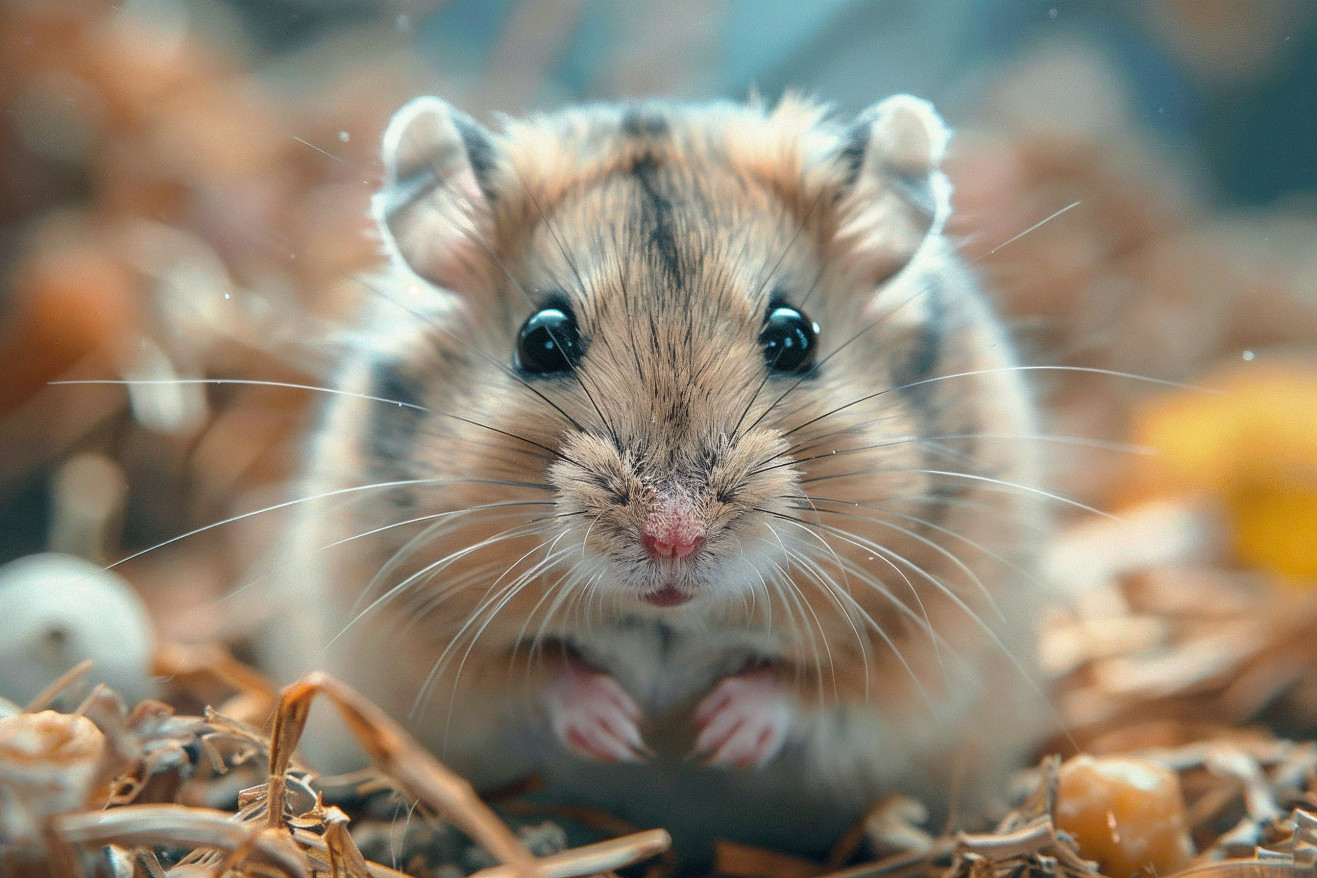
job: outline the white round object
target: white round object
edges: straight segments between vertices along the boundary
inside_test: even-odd
[[[153,636],[146,608],[129,583],[120,576],[80,557],[55,553],[45,553],[25,557],[0,567],[0,695],[21,705],[29,701],[65,671],[87,658],[95,663],[86,679],[90,682],[104,682],[120,694],[130,706],[151,693],[149,665],[154,649]]]

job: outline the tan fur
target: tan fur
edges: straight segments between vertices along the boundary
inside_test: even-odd
[[[568,794],[615,806],[603,788],[687,778],[689,794],[734,802],[801,793],[808,818],[789,830],[770,806],[756,825],[734,817],[709,831],[815,849],[879,794],[908,791],[945,806],[957,753],[975,749],[966,802],[980,798],[1019,754],[1046,707],[1031,678],[1031,604],[1040,597],[1029,575],[1041,525],[1031,410],[1003,333],[939,232],[946,201],[937,165],[946,133],[925,104],[904,97],[878,106],[856,179],[849,179],[844,148],[855,136],[813,104],[791,98],[775,107],[596,107],[508,123],[468,168],[451,139],[471,125],[438,102],[406,109],[389,134],[398,189],[438,153],[430,193],[408,200],[383,193],[378,211],[396,263],[337,382],[342,391],[379,397],[379,365],[397,363],[416,385],[425,414],[390,412],[382,403],[341,395],[329,407],[308,468],[307,496],[402,479],[434,480],[401,488],[354,491],[305,505],[281,565],[287,597],[327,609],[270,650],[285,675],[323,664],[362,688],[474,781],[493,784],[539,769]],[[561,669],[567,645],[616,678],[652,716],[656,761],[650,766],[593,766],[565,757],[546,736],[539,692]],[[766,662],[796,707],[788,750],[761,770],[702,769],[685,762],[692,705],[747,661]],[[551,290],[567,297],[587,345],[574,376],[520,379],[511,368],[518,328]],[[757,336],[775,290],[820,325],[819,372],[809,379],[768,374]],[[674,497],[698,512],[705,542],[689,559],[660,564],[647,557],[638,536],[652,510]],[[690,821],[676,802],[641,797],[621,805],[634,820]],[[644,597],[666,584],[691,597],[680,607],[653,607]],[[902,376],[931,348],[936,367],[901,388]],[[628,112],[663,122],[628,133]],[[658,630],[673,642],[658,652],[640,644]],[[445,517],[380,531],[421,515]]]

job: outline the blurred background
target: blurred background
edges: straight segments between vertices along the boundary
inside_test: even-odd
[[[495,127],[498,114],[641,96],[705,99],[806,92],[848,115],[902,90],[932,99],[959,133],[949,163],[958,208],[951,229],[1007,317],[1028,363],[1099,371],[1039,371],[1037,386],[1055,442],[1051,490],[1122,517],[1116,522],[1061,504],[1051,574],[1075,595],[1075,615],[1056,623],[1048,667],[1066,683],[1074,727],[1116,728],[1134,705],[1161,698],[1170,714],[1317,726],[1317,609],[1317,218],[1317,5],[1307,0],[722,0],[373,0],[0,0],[0,562],[51,549],[115,567],[147,603],[158,640],[236,639],[262,608],[219,597],[248,582],[280,512],[254,516],[170,542],[196,528],[282,502],[314,404],[311,392],[255,382],[324,383],[335,333],[349,321],[379,254],[365,208],[380,175],[376,147],[389,114],[414,94],[436,93]],[[1214,664],[1138,665],[1145,677],[1113,677],[1131,657],[1228,642],[1236,650]]]

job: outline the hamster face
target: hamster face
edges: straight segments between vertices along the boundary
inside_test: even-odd
[[[800,478],[821,475],[825,467],[796,460],[823,432],[836,433],[828,451],[851,452],[846,464],[861,471],[911,467],[914,456],[892,447],[891,434],[864,400],[831,418],[828,411],[866,394],[867,386],[848,381],[842,357],[830,357],[863,317],[864,290],[845,289],[851,280],[828,271],[819,236],[828,218],[797,214],[769,191],[715,166],[697,169],[646,159],[567,203],[546,222],[578,264],[583,282],[561,277],[560,305],[581,341],[571,367],[544,383],[580,397],[571,411],[580,425],[563,430],[558,459],[549,467],[564,544],[582,547],[570,560],[598,579],[589,588],[631,612],[650,607],[706,612],[713,608],[779,603],[784,571],[798,558],[821,565],[815,575],[840,580],[845,574],[817,558],[820,542],[809,537],[809,499]],[[610,216],[617,225],[601,236],[589,219]],[[535,253],[557,253],[553,240],[536,241]],[[827,297],[849,299],[850,307],[826,308]],[[827,330],[812,314],[826,316]]]
[[[417,487],[410,505],[419,515],[443,515],[535,493],[519,525],[443,527],[400,566],[418,582],[466,582],[501,557],[496,603],[544,618],[590,610],[661,615],[803,613],[811,601],[842,617],[892,614],[890,590],[873,571],[928,552],[913,524],[937,519],[939,499],[924,438],[953,422],[927,410],[933,397],[921,384],[940,357],[936,333],[958,331],[942,314],[929,317],[939,293],[925,277],[889,283],[913,258],[912,240],[934,220],[900,194],[856,204],[855,140],[822,126],[817,109],[789,104],[770,115],[734,108],[686,114],[599,113],[514,124],[500,142],[465,126],[461,146],[476,157],[463,195],[424,234],[384,206],[385,222],[417,273],[456,291],[456,306],[419,341],[431,363],[397,368],[371,393],[421,400],[431,412],[409,429],[410,445],[387,456],[413,464],[397,474],[417,478],[478,473],[488,481],[474,494],[444,478],[432,489]],[[883,240],[865,250],[853,242],[876,205],[891,214]],[[937,150],[935,119],[906,119]],[[426,262],[427,241],[459,229],[437,258]],[[419,172],[434,185],[446,174],[427,163]],[[876,504],[889,516],[885,524],[864,518]],[[448,376],[442,388],[429,387],[425,372]]]

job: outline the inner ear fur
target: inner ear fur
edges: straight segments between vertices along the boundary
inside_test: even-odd
[[[492,195],[487,183],[498,154],[492,136],[474,120],[437,97],[423,97],[412,100],[394,115],[384,134],[382,155],[385,172],[384,185],[371,206],[388,252],[425,280],[449,290],[465,293],[487,280],[488,252],[493,243]]]
[[[849,127],[838,155],[843,181],[838,202],[841,220],[837,240],[874,283],[891,275],[910,262],[919,246],[932,233],[939,232],[949,210],[950,185],[940,168],[950,133],[931,103],[909,95],[895,95],[873,105],[859,115]]]

